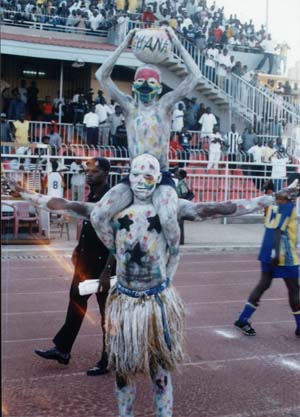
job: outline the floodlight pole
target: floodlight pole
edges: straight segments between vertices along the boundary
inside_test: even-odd
[[[269,32],[269,0],[266,0],[266,19],[265,23],[266,31],[267,35]]]
[[[59,125],[61,124],[62,114],[62,107],[63,91],[63,87],[64,69],[64,65],[63,61],[61,61],[60,72],[60,80],[59,97],[60,102],[59,105]]]

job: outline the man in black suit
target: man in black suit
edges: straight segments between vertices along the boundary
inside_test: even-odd
[[[75,267],[73,279],[70,290],[70,298],[65,323],[56,335],[53,340],[55,346],[48,350],[38,349],[34,352],[42,358],[56,360],[60,363],[67,365],[71,357],[71,350],[79,331],[87,309],[89,295],[80,296],[78,288],[79,283],[87,279],[98,279],[102,273],[108,273],[111,266],[108,262],[109,252],[99,239],[90,222],[84,219],[78,244],[74,251],[72,257],[72,261]],[[97,203],[109,189],[108,180],[108,176],[110,168],[110,164],[108,160],[104,158],[96,158],[88,162],[86,183],[90,186],[90,192],[88,198],[88,202]],[[100,375],[107,372],[107,356],[105,348],[105,331],[104,324],[105,304],[109,288],[106,287],[99,291],[96,295],[100,311],[103,336],[103,347],[101,359],[95,366],[87,371],[87,375]]]

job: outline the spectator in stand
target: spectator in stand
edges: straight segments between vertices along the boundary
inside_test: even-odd
[[[95,105],[92,105],[89,112],[84,115],[83,122],[85,130],[86,128],[87,137],[86,135],[87,140],[87,144],[90,148],[92,146],[97,147],[99,144],[99,119],[97,114],[95,110]]]
[[[26,85],[26,80],[21,80],[20,83],[20,87],[16,88],[17,93],[20,95],[20,98],[24,103],[26,106],[28,98],[28,93]]]
[[[29,121],[25,120],[25,113],[21,113],[18,119],[12,123],[13,134],[14,140],[15,145],[25,147],[29,146]]]
[[[116,146],[125,147],[127,150],[128,145],[127,140],[127,130],[125,124],[125,119],[123,118],[119,126],[117,126],[115,136],[115,140]]]
[[[287,80],[284,85],[284,93],[285,95],[289,95],[292,94],[292,88],[288,80]]]
[[[275,49],[275,50],[279,50],[279,57],[280,61],[279,66],[283,75],[285,75],[287,67],[287,61],[288,51],[291,49],[287,42],[283,42],[283,43],[277,45]]]
[[[88,111],[89,108],[86,100],[84,94],[80,93],[79,95],[78,93],[78,102],[74,102],[73,107],[73,124],[76,125],[76,131],[79,136],[79,138],[84,139],[84,129],[82,125],[84,116]]]
[[[264,148],[262,144],[262,141],[259,137],[258,140],[257,138],[254,146],[253,146],[247,151],[249,155],[252,155],[254,164],[252,165],[251,166],[251,174],[256,177],[253,180],[253,181],[257,189],[260,190],[262,189],[261,178],[259,177],[263,176],[264,172],[264,168],[262,164],[262,160]]]
[[[217,60],[217,65],[218,63],[217,69],[217,73],[218,85],[227,92],[229,91],[228,76],[229,71],[230,71],[232,66],[231,59],[226,48],[224,48],[221,54],[218,55]]]
[[[277,192],[283,188],[284,180],[286,179],[287,173],[287,165],[289,162],[289,157],[285,155],[281,154],[277,151],[276,150],[271,159],[272,168],[271,172],[271,176],[274,187],[275,192]]]
[[[204,75],[211,81],[215,82],[216,80],[215,71],[216,73],[216,60],[219,54],[219,50],[215,47],[213,43],[208,43],[208,48],[206,52],[205,66],[204,71]]]
[[[179,144],[177,135],[175,134],[173,134],[170,139],[169,150],[170,155],[170,159],[177,159],[181,157],[181,153],[183,150],[182,146]],[[179,165],[181,165],[180,163]]]
[[[149,27],[153,25],[156,19],[155,15],[154,15],[152,6],[147,6],[146,9],[146,11],[144,11],[142,17],[141,16],[141,20],[145,25],[143,26],[148,27]]]
[[[19,93],[17,93],[14,98],[10,101],[8,109],[8,113],[7,115],[9,120],[18,120],[22,114],[23,115],[25,116],[26,110],[25,104],[21,99],[21,97]]]
[[[200,125],[201,133],[201,137],[205,137],[210,135],[213,133],[213,129],[216,124],[217,126],[217,120],[214,114],[212,112],[211,114],[211,109],[212,108],[208,107],[206,109],[206,113],[203,113],[198,122]]]
[[[56,125],[51,124],[50,126],[49,143],[51,150],[52,155],[58,155],[60,148],[61,150],[62,144],[62,139],[58,132],[56,130]]]
[[[278,150],[274,149],[274,143],[273,139],[269,139],[266,146],[263,147],[262,162],[268,164],[271,162],[271,158],[274,156],[277,151]]]
[[[272,75],[273,66],[274,62],[275,48],[276,45],[272,39],[271,34],[268,34],[266,39],[265,39],[260,43],[260,47],[261,47],[264,53],[264,55],[262,59],[259,63],[256,69],[258,71],[262,69],[266,61],[268,61],[269,65],[269,69],[268,73]]]
[[[99,122],[99,141],[101,145],[105,145],[106,147],[109,143],[109,139],[111,122],[111,115],[112,115],[114,111],[109,105],[108,106],[104,97],[102,97],[100,103],[96,105],[95,111],[98,116]]]
[[[183,149],[184,153],[183,156],[184,158],[183,159],[189,160],[190,156],[190,152],[191,146],[192,135],[188,132],[187,127],[182,127],[182,129],[179,135],[179,143]]]
[[[176,106],[173,112],[172,119],[172,126],[171,130],[175,132],[177,134],[182,131],[182,129],[184,125],[184,110],[183,112],[184,106],[182,102],[179,102]]]
[[[273,120],[269,123],[267,130],[268,132],[271,136],[282,137],[283,133],[283,128],[282,124],[278,121],[278,117],[279,116],[275,115]]]
[[[34,80],[33,80],[27,90],[27,102],[28,112],[31,119],[32,120],[37,120],[38,118],[39,111],[38,102],[38,97],[39,91],[36,85],[36,81]]]
[[[10,123],[7,122],[6,115],[5,113],[1,113],[0,124],[1,142],[13,142],[13,136]],[[10,153],[11,148],[8,146],[1,147],[1,154],[5,154]]]
[[[75,201],[84,201],[85,181],[85,170],[82,164],[78,160],[73,162],[72,163],[70,167],[70,173],[72,173],[71,180],[72,200]]]
[[[185,170],[181,169],[178,172],[178,181],[176,187],[178,198],[181,198],[186,199],[189,192],[189,189],[187,185],[186,180],[187,174]],[[181,218],[179,221],[180,233],[180,245],[184,245],[185,238],[184,233],[184,219]],[[177,175],[176,172],[175,175]]]
[[[227,148],[228,158],[229,161],[236,161],[238,155],[241,150],[243,141],[241,136],[236,130],[236,126],[237,125],[233,124],[231,126],[231,130],[225,135],[224,140],[224,144]],[[229,169],[234,169],[236,168],[236,164],[229,164]]]
[[[117,129],[121,124],[124,119],[124,115],[122,114],[122,110],[120,106],[116,104],[115,111],[111,116],[111,125],[110,129],[111,137],[111,142],[113,146],[117,146],[116,135],[116,131]]]
[[[280,154],[284,154],[286,153],[286,149],[283,144],[282,137],[278,137],[277,139],[276,137],[276,141],[275,148],[278,152]]]
[[[213,133],[210,135],[209,140],[209,157],[208,161],[207,170],[212,169],[218,169],[218,165],[221,158],[221,152],[223,145],[224,141],[217,126],[216,125],[213,129]]]
[[[64,180],[61,174],[57,172],[58,168],[58,164],[57,161],[52,161],[52,172],[44,178],[43,183],[44,181],[44,189],[47,189],[47,195],[53,197],[59,198],[63,198],[64,196],[64,189],[65,185]]]
[[[243,151],[248,152],[249,149],[254,146],[257,142],[257,137],[253,130],[253,127],[251,126],[247,126],[249,127],[246,127],[242,135],[242,141],[243,139],[242,145]]]
[[[54,106],[50,96],[46,96],[45,99],[45,100],[41,105],[42,120],[48,122],[49,122],[53,119],[54,113]]]

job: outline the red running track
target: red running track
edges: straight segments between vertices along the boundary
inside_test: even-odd
[[[278,279],[266,294],[253,320],[258,336],[250,338],[243,335],[232,325],[246,298],[259,277],[259,266],[254,253],[183,254],[175,283],[186,304],[186,329],[187,341],[185,361],[173,375],[174,391],[174,417],[300,417],[300,340],[295,339],[293,318],[290,313],[284,284]],[[87,316],[72,352],[72,358],[68,366],[41,359],[33,353],[34,349],[52,347],[51,340],[64,321],[68,299],[68,291],[72,276],[70,257],[44,252],[42,256],[32,257],[26,249],[19,255],[4,255],[2,263],[2,414],[7,417],[112,417],[117,415],[114,393],[114,373],[96,377],[87,377],[85,371],[96,363],[99,357],[101,346],[100,322],[95,297],[91,297]],[[135,417],[154,417],[150,382],[139,376]]]

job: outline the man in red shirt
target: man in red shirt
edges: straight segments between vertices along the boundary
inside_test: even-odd
[[[54,106],[51,100],[50,96],[46,96],[45,99],[45,101],[41,104],[42,116],[42,120],[45,121],[49,122],[53,119],[54,107]]]
[[[146,11],[145,10],[142,16],[141,21],[145,23],[149,23],[149,25],[145,25],[145,27],[149,27],[155,22],[156,18],[152,10],[152,6],[147,6]]]

